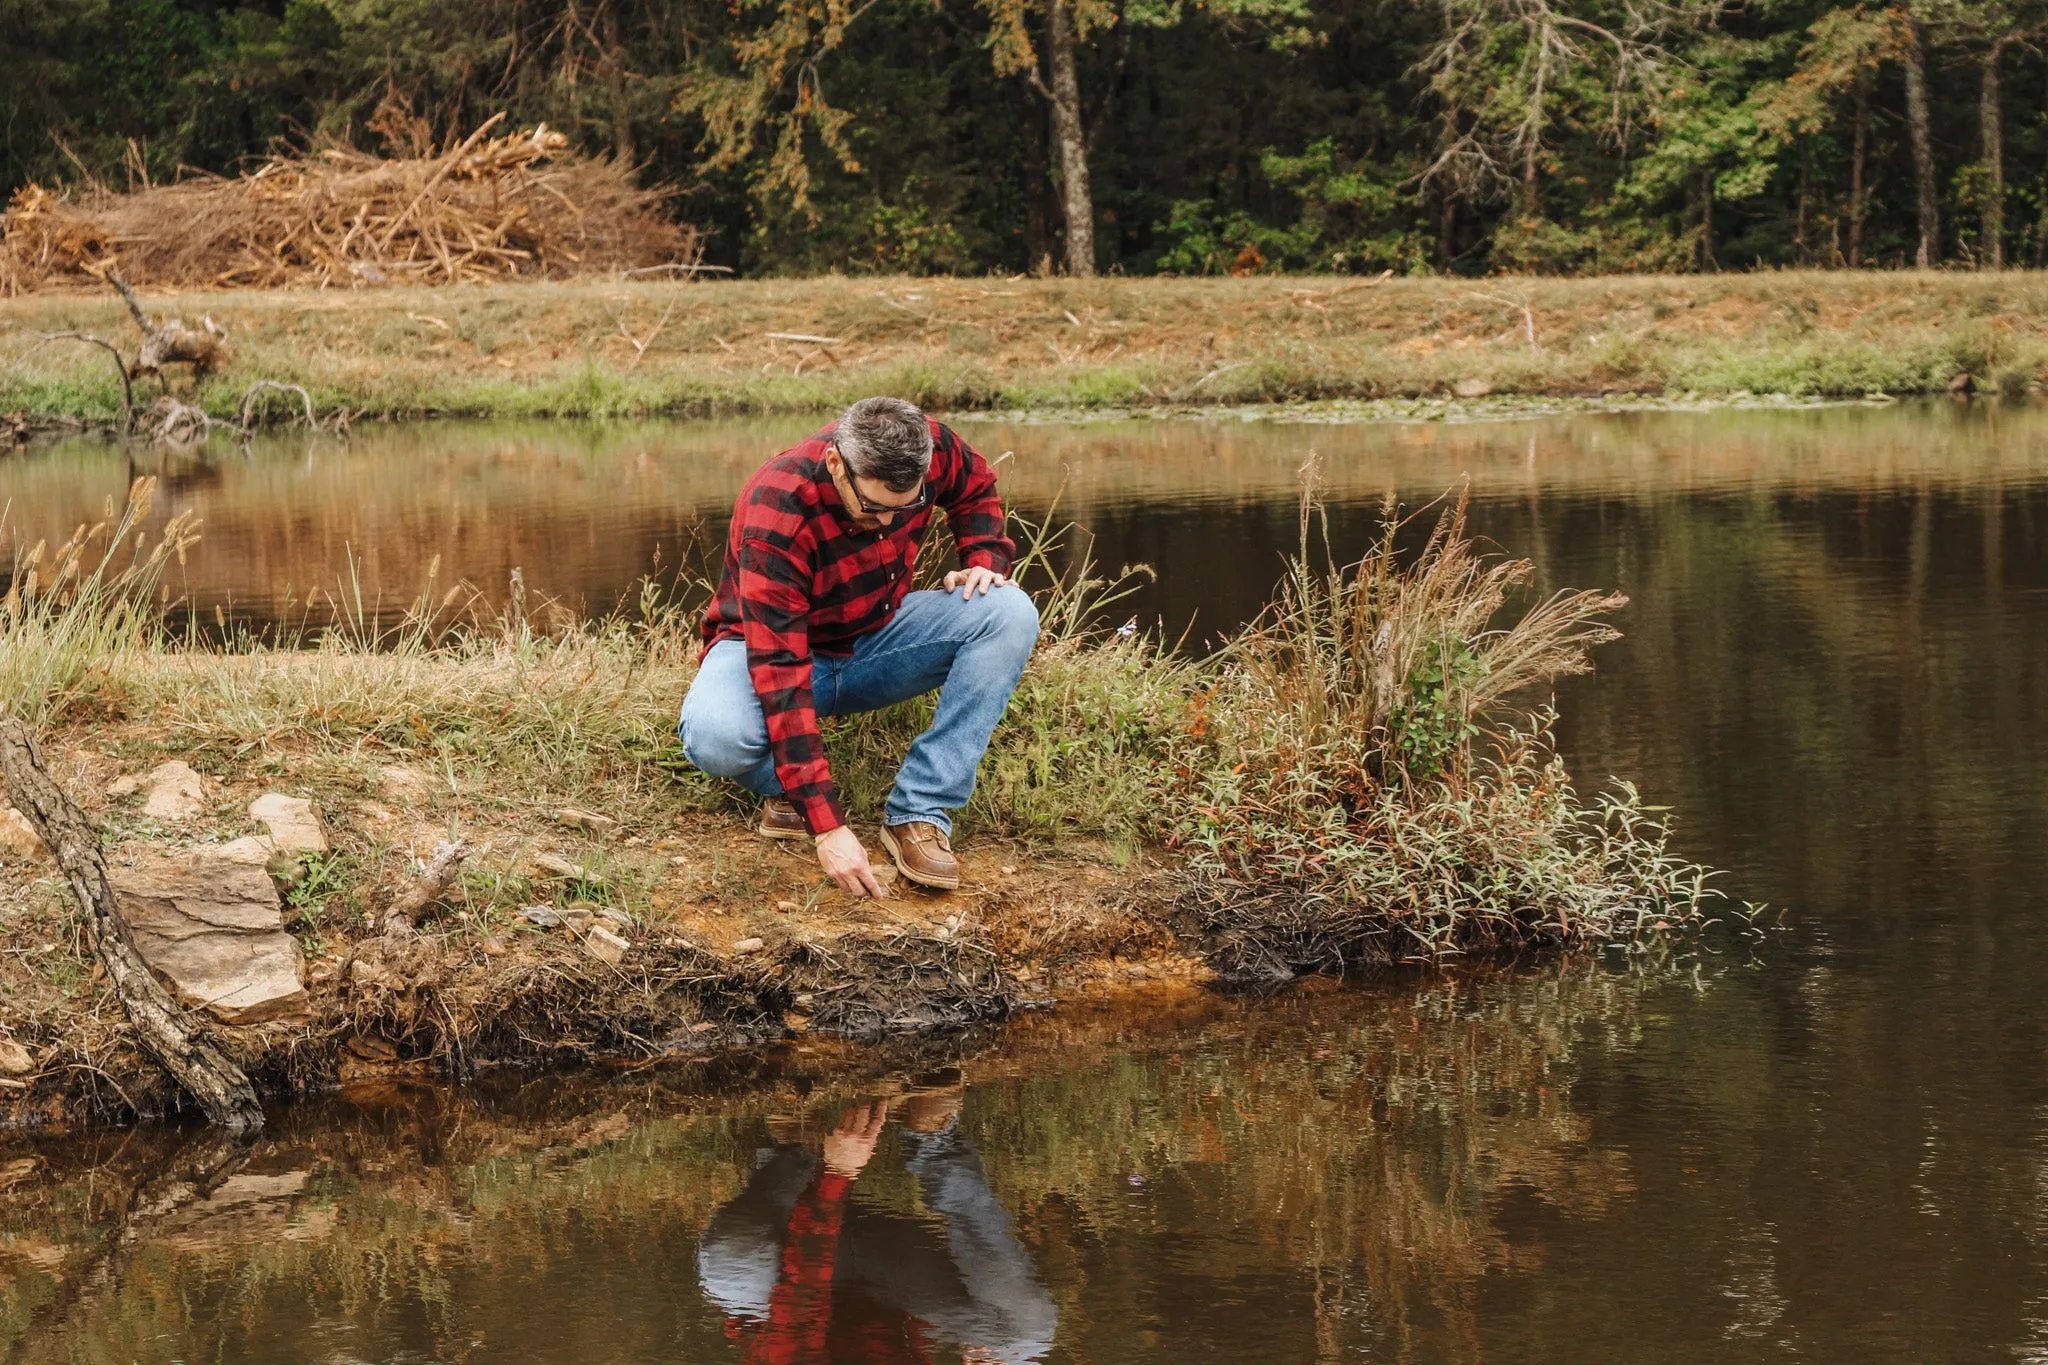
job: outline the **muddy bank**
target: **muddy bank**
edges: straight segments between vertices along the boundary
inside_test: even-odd
[[[246,1068],[266,1101],[297,1099],[376,1081],[473,1080],[496,1071],[721,1056],[814,1038],[869,1042],[988,1026],[1097,983],[1143,979],[1207,980],[1212,974],[1146,887],[1159,871],[1159,853],[1074,845],[1054,852],[992,838],[962,840],[963,889],[939,895],[894,882],[889,901],[855,903],[821,882],[807,849],[758,839],[741,811],[685,812],[672,818],[518,806],[502,794],[480,798],[419,765],[385,764],[303,789],[329,845],[325,852],[269,861],[283,925],[300,959],[302,991],[236,1023],[210,1018],[210,1035]],[[170,1081],[137,1047],[50,858],[10,821],[0,866],[0,1024],[20,1051],[0,1081],[0,1123],[28,1128],[177,1113],[183,1103]],[[51,768],[102,828],[117,885],[163,865],[215,868],[269,831],[248,808],[278,794],[274,775],[212,777],[175,762],[146,770],[77,741],[118,749],[148,744],[98,728],[57,740]],[[472,884],[451,894],[414,936],[387,936],[377,913],[454,824],[477,852]],[[283,763],[302,777],[332,762]],[[196,1013],[239,1017],[222,1003]]]

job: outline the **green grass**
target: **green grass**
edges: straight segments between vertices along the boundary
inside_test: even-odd
[[[226,418],[253,381],[303,384],[323,412],[365,416],[613,417],[830,411],[868,393],[893,392],[934,409],[1074,408],[1432,398],[1481,383],[1500,395],[1550,396],[1634,392],[1840,396],[1941,391],[1962,371],[1983,387],[2020,390],[2048,381],[2048,276],[2028,271],[1999,274],[1783,272],[1756,275],[1462,280],[1413,277],[1371,286],[1330,278],[1052,280],[844,278],[680,284],[599,280],[440,289],[198,294],[145,301],[160,314],[213,317],[229,328],[229,361],[206,381],[173,380],[180,393]],[[45,295],[0,300],[0,409],[112,420],[120,405],[106,354],[74,343],[38,343],[49,331],[88,330],[132,349],[134,329],[111,296]],[[829,337],[825,346],[785,336]]]

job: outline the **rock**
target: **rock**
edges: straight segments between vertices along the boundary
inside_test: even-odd
[[[542,872],[560,878],[579,881],[593,885],[603,884],[603,876],[555,853],[537,853],[532,855],[532,864]]]
[[[1495,390],[1489,380],[1478,378],[1467,378],[1456,382],[1453,386],[1453,393],[1460,398],[1478,398],[1490,395]]]
[[[330,844],[317,811],[310,800],[271,792],[257,798],[249,807],[249,815],[267,825],[272,840],[280,851],[291,854],[328,852]]]
[[[9,1076],[22,1076],[35,1068],[34,1056],[27,1047],[14,1039],[0,1039],[0,1073]]]
[[[120,800],[131,796],[140,790],[143,784],[142,777],[135,775],[125,775],[111,782],[106,789],[106,795],[109,799]]]
[[[1976,383],[1972,375],[1967,372],[1961,372],[1952,377],[1947,386],[1948,392],[1953,395],[1969,395],[1975,391]]]
[[[206,785],[203,777],[182,760],[171,760],[151,771],[143,781],[145,796],[143,814],[153,819],[176,822],[189,819],[202,813],[206,803]]]
[[[499,939],[492,935],[485,935],[480,941],[480,949],[488,957],[502,957],[509,951],[506,945]]]
[[[429,800],[435,791],[434,778],[417,770],[401,765],[383,765],[377,769],[378,786],[382,793],[404,804],[419,805]]]
[[[734,943],[731,950],[734,955],[745,955],[761,951],[765,946],[764,940],[758,937],[747,937]]]
[[[46,856],[46,852],[38,835],[25,816],[12,807],[0,807],[0,861],[18,863]]]
[[[621,961],[631,945],[628,940],[602,926],[592,925],[584,933],[582,942],[587,952],[603,961],[615,965]]]
[[[212,850],[213,856],[222,860],[244,865],[263,867],[279,854],[277,847],[267,835],[249,835],[218,846]]]
[[[395,813],[387,806],[375,801],[364,800],[356,803],[356,809],[361,816],[373,824],[381,825],[390,823],[396,819]]]
[[[115,870],[110,877],[119,913],[140,956],[183,1004],[206,1009],[229,1024],[250,1023],[304,1013],[308,1002],[301,982],[299,945],[283,928],[281,905],[272,881],[261,866],[224,859],[216,852],[153,859],[137,867]]]
[[[552,907],[544,905],[530,905],[520,908],[516,913],[516,917],[542,928],[559,928],[565,922],[563,916]]]
[[[601,834],[615,830],[619,824],[616,820],[604,815],[575,808],[564,808],[556,812],[555,819],[564,826]]]
[[[595,915],[589,907],[573,906],[563,912],[562,917],[564,923],[574,932],[580,934],[589,930],[595,923]]]
[[[599,918],[605,920],[616,929],[624,930],[633,927],[635,922],[633,916],[629,913],[613,907],[598,907],[595,912]]]

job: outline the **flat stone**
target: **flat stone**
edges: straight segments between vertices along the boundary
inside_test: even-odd
[[[272,792],[257,798],[249,807],[249,815],[267,825],[272,839],[280,851],[291,854],[328,852],[330,844],[318,813],[311,800]]]
[[[18,863],[46,857],[47,853],[37,833],[26,817],[13,807],[0,807],[0,861]]]
[[[611,817],[577,808],[564,808],[556,812],[555,819],[561,824],[567,827],[585,830],[589,832],[602,834],[616,829],[619,823]]]
[[[542,852],[531,855],[532,865],[542,872],[558,878],[580,881],[592,885],[603,884],[602,875],[557,854]]]
[[[585,930],[582,941],[585,948],[591,955],[612,965],[621,962],[631,945],[628,940],[606,928],[595,924]]]
[[[565,922],[562,914],[549,905],[530,905],[519,908],[515,917],[543,928],[559,928]]]
[[[194,855],[156,858],[134,868],[117,869],[110,875],[118,911],[140,956],[183,1004],[207,1010],[230,1025],[248,1023],[305,1013],[308,1001],[301,982],[300,947],[284,929],[279,897],[263,866],[221,857],[217,850]]]
[[[1457,397],[1470,399],[1487,396],[1493,393],[1494,388],[1490,381],[1478,378],[1467,378],[1456,382],[1453,386],[1453,392]]]
[[[11,1076],[20,1076],[32,1071],[35,1065],[33,1055],[26,1046],[13,1039],[0,1039],[0,1074]]]
[[[108,799],[126,799],[142,789],[143,781],[142,776],[130,774],[117,778],[105,788]]]
[[[206,780],[182,760],[170,760],[150,772],[142,782],[146,796],[142,814],[154,819],[177,822],[189,819],[202,813],[206,804]]]
[[[216,847],[212,852],[214,856],[223,860],[240,864],[262,867],[267,866],[272,859],[279,856],[280,850],[268,835],[251,835],[242,837]]]
[[[740,940],[733,944],[732,951],[733,955],[745,955],[760,951],[765,946],[764,940],[758,937],[748,937]]]

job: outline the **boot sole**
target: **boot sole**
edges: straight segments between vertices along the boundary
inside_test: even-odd
[[[807,841],[811,838],[807,830],[794,829],[769,825],[764,818],[756,827],[757,834],[767,839],[786,842]]]
[[[900,875],[916,885],[933,890],[955,890],[961,885],[958,874],[949,879],[933,877],[929,874],[915,872],[907,865],[897,841],[888,826],[884,825],[881,829],[882,841]]]

